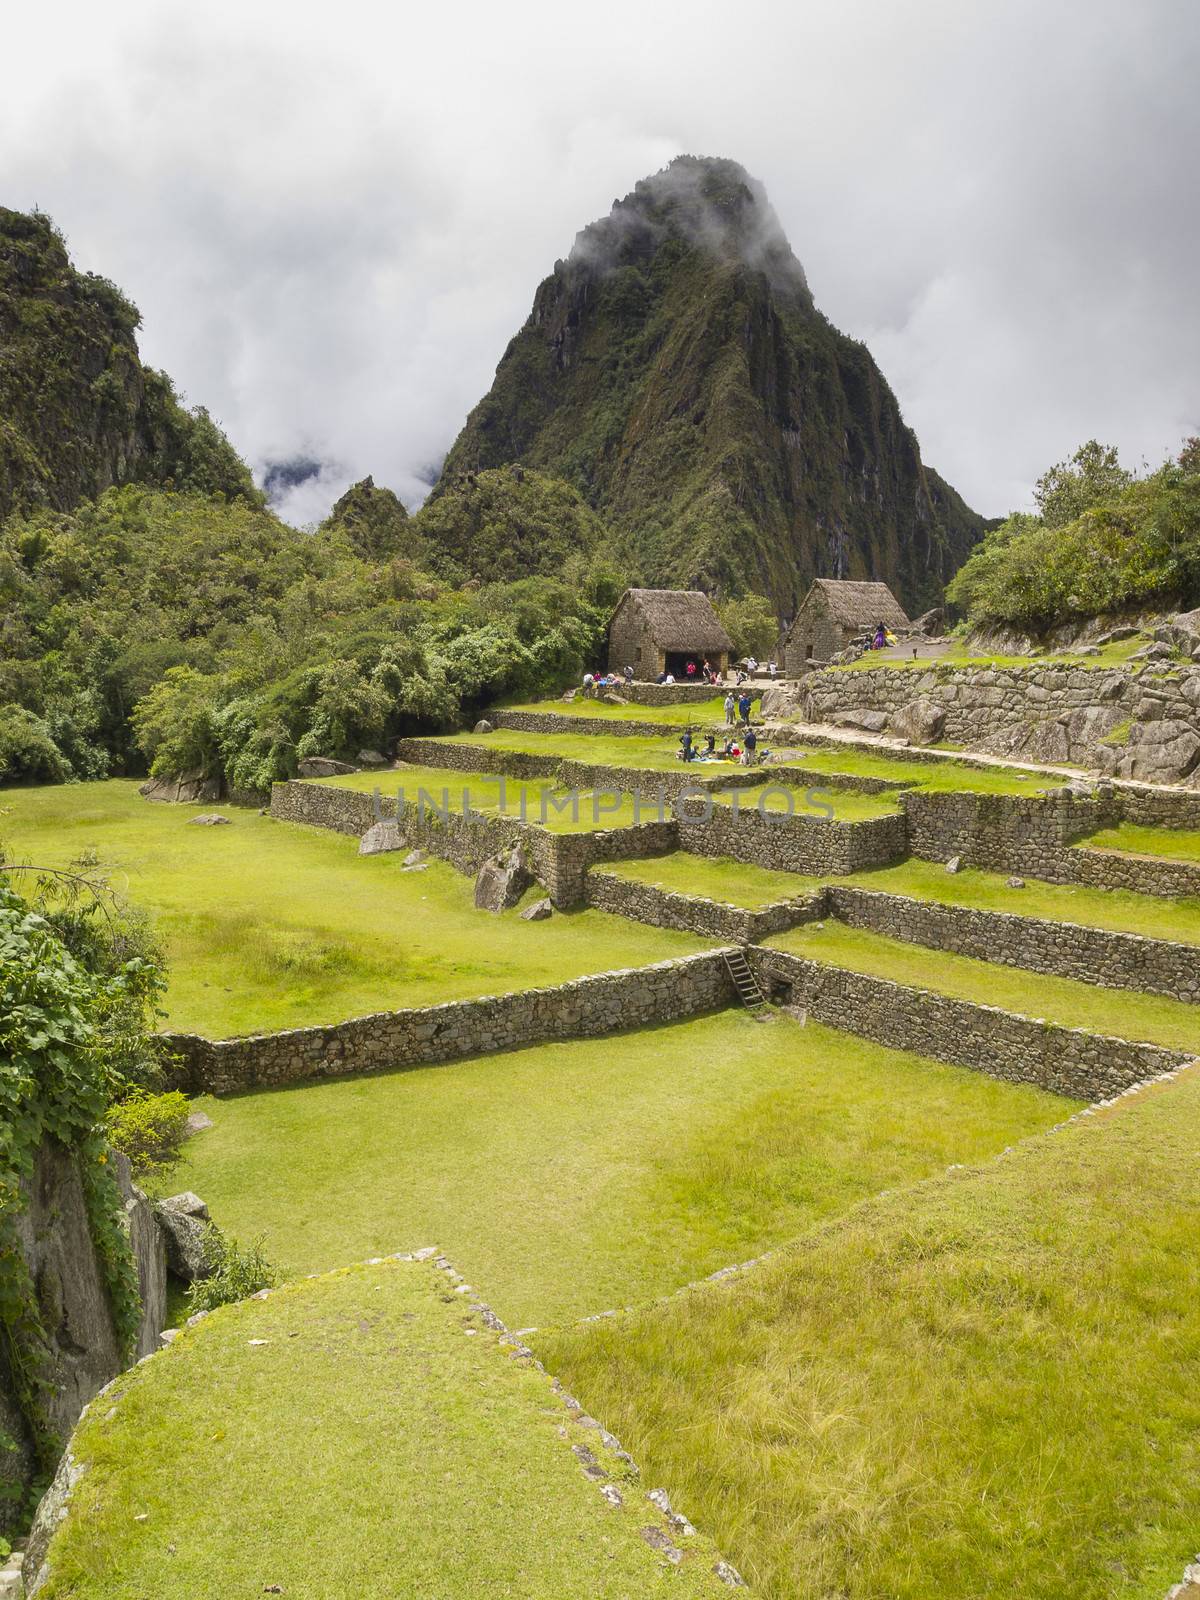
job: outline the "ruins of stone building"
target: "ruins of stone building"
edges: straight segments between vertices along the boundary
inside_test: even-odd
[[[699,591],[632,589],[625,591],[610,620],[608,632],[608,669],[620,674],[631,665],[636,679],[650,681],[667,672],[684,681],[689,660],[699,668],[706,659],[715,670],[727,671],[734,646],[706,594]]]
[[[909,627],[909,620],[888,586],[882,582],[817,579],[813,583],[786,636],[784,650],[786,676],[799,676],[805,669],[805,662],[826,661],[844,649],[855,639],[882,624],[890,630]]]

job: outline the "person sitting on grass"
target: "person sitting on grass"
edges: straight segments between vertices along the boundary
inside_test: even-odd
[[[705,754],[709,756],[713,755],[715,751],[715,735],[709,732],[706,736]]]

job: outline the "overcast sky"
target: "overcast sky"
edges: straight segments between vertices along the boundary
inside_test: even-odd
[[[113,277],[141,308],[143,358],[168,370],[191,402],[208,405],[252,464],[309,453],[333,467],[285,506],[297,522],[321,516],[343,484],[369,472],[414,504],[531,305],[534,289],[581,227],[678,152],[732,156],[764,182],[823,312],[873,350],[927,459],[987,515],[1025,504],[1037,474],[1091,435],[1118,444],[1127,463],[1157,462],[1200,426],[1200,5],[1194,0],[740,0],[552,5],[530,0],[440,5],[164,0],[55,5],[4,7],[5,97],[0,102],[0,204],[52,214],[80,266]]]

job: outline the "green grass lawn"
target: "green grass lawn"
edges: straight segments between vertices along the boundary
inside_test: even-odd
[[[871,1200],[744,1274],[617,1318],[534,1337],[538,1354],[714,1537],[763,1600],[1161,1600],[1195,1554],[1200,1516],[1200,1254],[1194,1247],[1200,1226],[1200,1074],[1192,1074],[1015,1149],[1004,1159]]]
[[[935,657],[915,660],[899,656],[892,658],[883,653],[868,651],[853,662],[833,669],[839,671],[863,671],[878,668],[898,668],[919,672],[942,665],[948,667],[988,667],[1001,669],[1038,668],[1056,666],[1103,668],[1126,664],[1135,653],[1149,642],[1148,634],[1100,646],[1096,656],[1065,652],[1038,652],[1022,655],[981,652],[968,649],[963,641],[951,640],[943,653]]]
[[[503,706],[497,709],[566,715],[617,721],[637,721],[683,727],[690,723],[724,722],[724,690],[708,700],[662,705],[610,705],[578,695],[571,701],[554,699]],[[762,685],[750,689],[752,700],[757,702],[761,696]]]
[[[909,943],[829,920],[797,927],[768,941],[771,946],[819,961],[982,1004],[989,1004],[1064,1026],[1081,1028],[1100,1034],[1147,1041],[1171,1048],[1200,1051],[1200,1007],[1159,996],[1098,987],[1076,980],[1051,977]]]
[[[1121,890],[1106,890],[1074,885],[1055,885],[1027,878],[1023,889],[1010,888],[1004,874],[965,868],[955,874],[948,873],[943,865],[911,857],[904,862],[832,881],[952,905],[1045,918],[1200,945],[1200,899],[1190,897],[1164,898]]]
[[[85,1473],[73,1492],[71,1520],[54,1542],[45,1600],[196,1600],[199,1596],[286,1594],[312,1600],[392,1596],[426,1600],[563,1600],[567,1596],[638,1600],[645,1596],[714,1597],[729,1591],[712,1570],[719,1554],[704,1536],[676,1540],[685,1553],[677,1566],[643,1540],[642,1527],[669,1528],[629,1469],[589,1430],[570,1418],[544,1374],[519,1361],[431,1263],[384,1262],[350,1269],[215,1312],[148,1364],[119,1379],[120,1402],[105,1397],[72,1444]],[[571,1447],[586,1446],[619,1486],[622,1504],[611,1507],[581,1469]]]
[[[887,1049],[811,1024],[804,1029],[784,1015],[764,1023],[730,1010],[710,1017],[613,1038],[548,1045],[431,1068],[197,1103],[216,1123],[189,1143],[186,1162],[169,1183],[202,1194],[217,1221],[242,1239],[265,1232],[267,1252],[290,1275],[365,1257],[437,1243],[513,1327],[563,1320],[646,1299],[780,1243],[870,1194],[991,1153],[1060,1119],[1070,1101]]]
[[[813,891],[820,887],[821,881],[723,858],[707,858],[679,851],[664,856],[607,864],[600,870],[627,880],[649,884],[676,893],[693,895],[750,910],[754,910]]]
[[[995,767],[951,760],[918,761],[850,748],[832,746],[810,749],[795,764],[800,771],[886,779],[927,790],[1001,794],[1035,795],[1044,790],[1061,786],[1062,780],[1053,775],[1016,768]]]
[[[120,893],[150,913],[170,959],[167,1026],[214,1037],[332,1022],[365,1013],[560,982],[586,973],[644,964],[704,948],[704,940],[591,911],[526,923],[513,911],[500,919],[474,909],[472,881],[438,860],[419,872],[403,872],[401,854],[359,858],[356,840],[329,831],[278,822],[247,809],[156,804],[142,800],[133,781],[115,780],[102,783],[2,791],[0,829],[9,859],[62,867],[94,857]],[[191,826],[191,816],[216,809],[232,818],[230,827]]]
[[[618,737],[595,734],[560,734],[499,729],[485,736],[469,734],[454,735],[438,740],[438,744],[461,745],[486,751],[524,752],[556,759],[652,770],[675,770],[680,764],[677,758],[680,730],[667,728],[659,737],[630,736]]]
[[[1192,862],[1200,862],[1200,830],[1185,830],[1122,823],[1118,826],[1096,832],[1080,843],[1088,849],[1104,849],[1156,856]]]
[[[767,784],[745,789],[722,790],[712,795],[715,803],[731,807],[735,804],[743,811],[765,811],[774,814],[808,816],[818,820],[833,820],[841,822],[857,822],[897,813],[900,808],[896,795],[885,792],[876,794],[837,789],[821,789],[819,779],[811,785],[784,783],[772,776]]]

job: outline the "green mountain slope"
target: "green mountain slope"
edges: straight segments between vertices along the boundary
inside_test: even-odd
[[[115,485],[132,482],[245,497],[261,504],[246,466],[204,410],[190,412],[179,403],[167,375],[142,366],[135,341],[139,312],[108,279],[74,270],[62,239],[48,218],[0,208],[0,518],[42,505],[65,511]]]
[[[923,467],[915,438],[866,346],[839,333],[819,312],[762,187],[731,161],[679,157],[579,234],[571,254],[537,290],[532,313],[500,361],[492,389],[475,408],[446,460],[435,499],[473,471],[519,462],[569,479],[619,535],[647,582],[733,591],[749,588],[769,594],[781,614],[790,615],[816,575],[886,579],[912,611],[930,604],[981,534],[983,522],[946,483]]]

